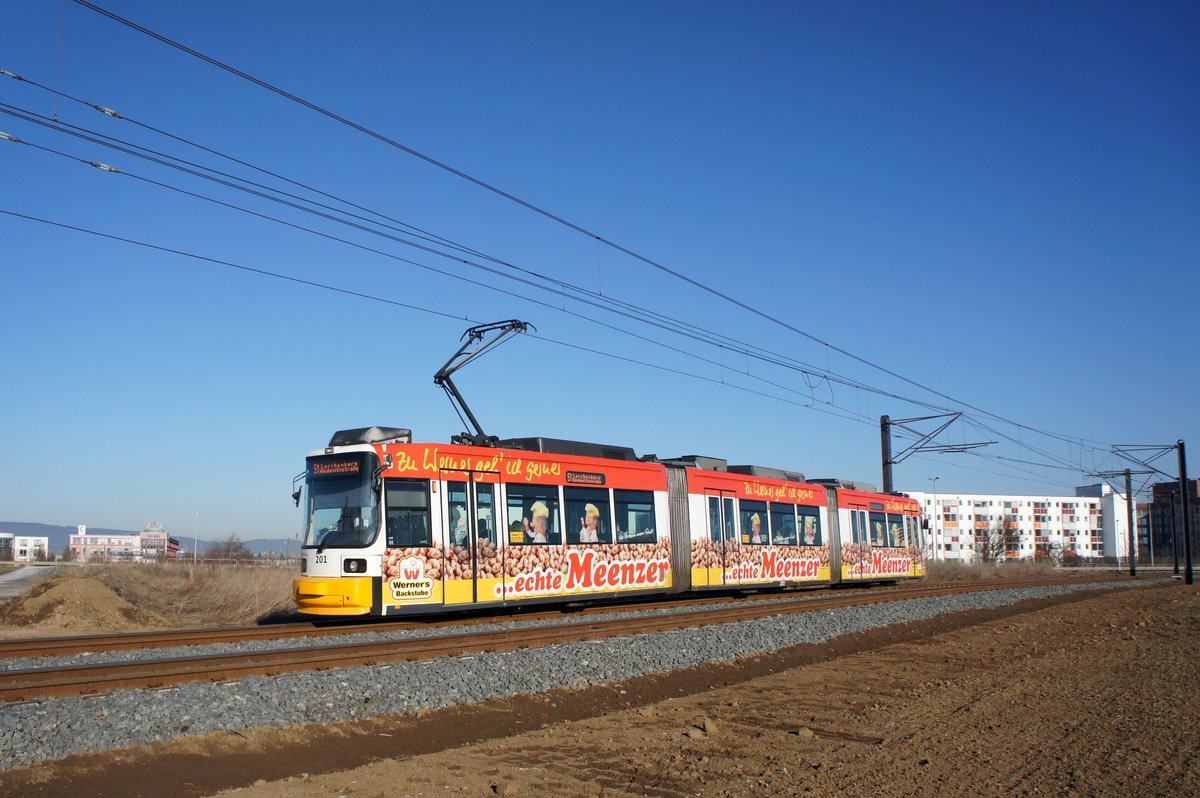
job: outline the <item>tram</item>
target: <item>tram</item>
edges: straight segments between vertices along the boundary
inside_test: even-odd
[[[806,480],[802,474],[699,456],[639,458],[632,448],[545,438],[506,439],[496,447],[412,442],[409,429],[370,427],[335,432],[327,447],[309,453],[301,487],[293,495],[306,514],[300,576],[294,582],[294,598],[300,613],[321,616],[424,614],[481,607],[727,590],[761,589],[909,579],[924,575],[924,534],[917,502],[904,496],[877,493],[869,486],[835,480]]]

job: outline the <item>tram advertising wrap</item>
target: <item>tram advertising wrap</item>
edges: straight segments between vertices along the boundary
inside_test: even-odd
[[[885,577],[917,577],[925,574],[919,504],[908,497],[894,497],[855,491],[839,490],[839,504],[843,518],[842,530],[850,529],[850,535],[844,535],[841,550],[841,579],[846,580],[867,580]]]
[[[309,454],[302,492],[306,516],[301,571],[293,590],[300,611],[318,615],[391,614],[527,602],[582,600],[642,594],[797,586],[855,580],[910,578],[924,573],[917,503],[905,498],[807,483],[793,475],[697,457],[640,461],[631,449],[538,438],[502,442],[499,448],[410,443],[408,430],[367,428],[336,433],[329,447]]]
[[[707,587],[804,582],[830,582],[830,550],[826,536],[828,525],[826,489],[820,485],[764,479],[733,473],[689,469],[687,474],[693,517],[691,540],[692,557],[691,576],[693,586]]]
[[[405,478],[384,478],[388,510],[388,541],[383,553],[384,603],[391,611],[418,604],[465,605],[669,589],[672,585],[669,537],[659,534],[658,517],[665,517],[665,480],[661,467],[635,462],[588,463],[583,469],[575,458],[536,453],[412,445],[395,452],[391,473],[404,474]]]

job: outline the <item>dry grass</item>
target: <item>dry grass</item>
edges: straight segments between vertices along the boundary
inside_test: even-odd
[[[24,566],[22,564],[4,563],[0,563],[0,575],[14,571]]]
[[[1050,563],[1023,561],[1015,561],[996,563],[973,563],[969,564],[956,562],[935,561],[926,563],[926,579],[933,581],[967,581],[988,580],[1000,578],[1026,578],[1060,576],[1067,576],[1073,573],[1072,569],[1056,568]]]
[[[297,574],[296,566],[203,564],[192,565],[116,564],[99,564],[80,567],[80,574],[100,581],[131,604],[164,616],[173,627],[197,627],[247,625],[293,612],[292,581]]]

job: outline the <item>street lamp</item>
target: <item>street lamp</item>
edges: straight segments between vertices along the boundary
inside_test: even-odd
[[[942,477],[938,476],[929,477],[932,486],[933,500],[933,515],[934,525],[930,532],[933,539],[935,548],[933,560],[942,558],[942,547],[937,530],[936,520],[940,515],[940,511],[938,506],[936,482]]]

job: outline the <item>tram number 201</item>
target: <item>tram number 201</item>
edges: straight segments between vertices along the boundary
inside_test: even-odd
[[[328,562],[328,555],[322,554],[316,554],[314,559],[315,563],[319,564]]]

